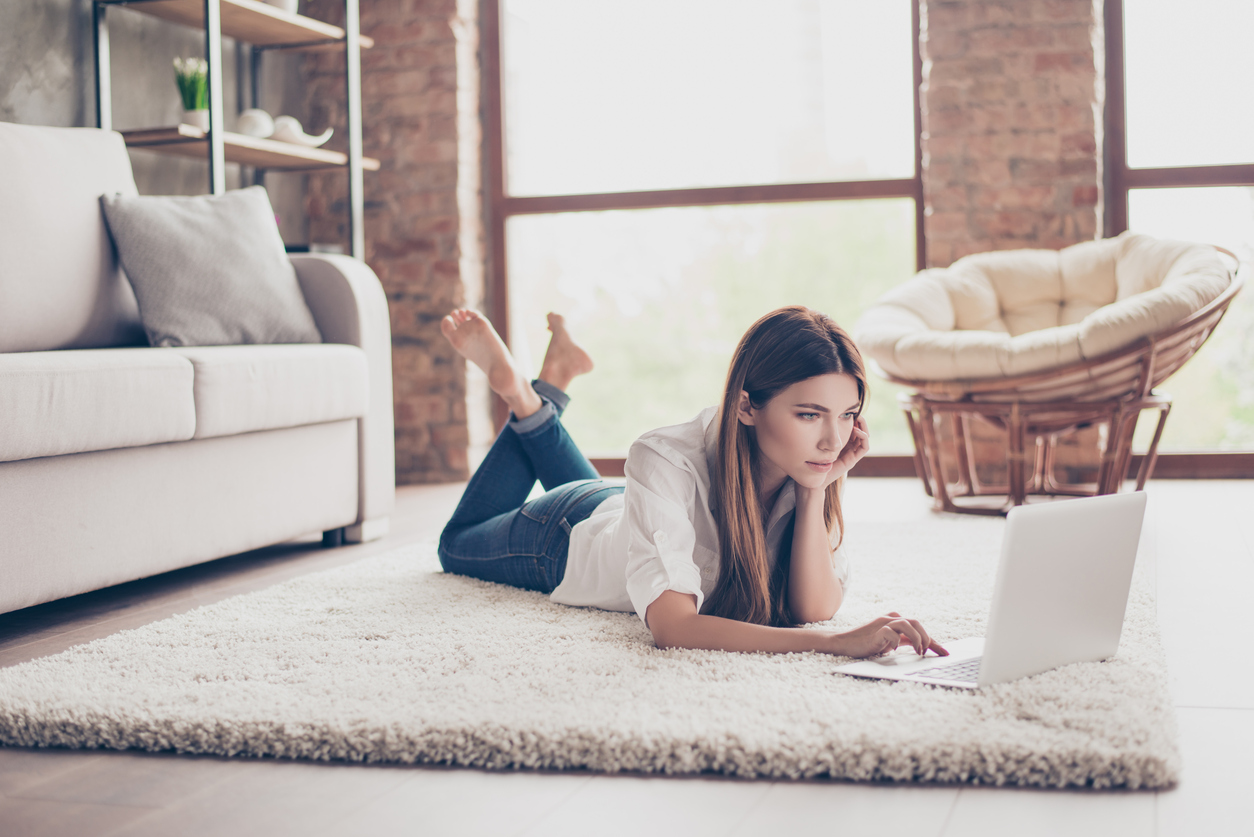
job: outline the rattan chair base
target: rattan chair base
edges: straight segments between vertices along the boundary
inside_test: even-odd
[[[1136,490],[1142,489],[1154,469],[1159,441],[1172,403],[1169,395],[1155,392],[1145,396],[1097,405],[1086,402],[1008,402],[992,403],[935,401],[922,394],[902,394],[900,400],[915,443],[915,468],[938,511],[976,514],[1004,514],[1032,496],[1089,496],[1116,493],[1125,480],[1132,453],[1132,441],[1141,411],[1157,410],[1159,414],[1151,446],[1136,475]],[[1055,459],[1059,441],[1082,428],[1103,427],[1106,441],[1098,455],[1097,478],[1091,482],[1070,482],[1058,479]],[[1004,429],[1006,482],[987,482],[980,479],[979,456],[969,426],[976,419]]]

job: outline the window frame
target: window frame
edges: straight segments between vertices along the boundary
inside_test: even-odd
[[[1105,85],[1103,171],[1105,203],[1103,236],[1112,237],[1128,230],[1129,193],[1132,189],[1240,186],[1254,186],[1254,164],[1231,164],[1132,168],[1127,164],[1127,132],[1124,0],[1106,0],[1104,7]],[[1159,453],[1154,476],[1161,478],[1254,478],[1254,451],[1189,451]]]
[[[1230,164],[1133,168],[1127,165],[1126,65],[1125,60],[1124,0],[1107,0],[1104,7],[1106,95],[1104,129],[1104,182],[1106,196],[1105,237],[1112,237],[1128,230],[1128,194],[1131,189],[1156,188],[1254,186],[1254,164]]]
[[[587,211],[892,198],[913,198],[915,205],[916,270],[927,267],[922,178],[921,107],[922,60],[920,50],[920,12],[918,2],[911,2],[913,89],[914,172],[911,178],[749,185],[542,196],[512,196],[507,194],[501,61],[500,0],[482,0],[480,24],[484,144],[483,179],[485,195],[485,298],[488,317],[508,346],[509,342],[509,285],[506,251],[506,223],[511,216]],[[914,475],[913,455],[873,456],[860,463],[861,471],[886,471],[885,475]],[[603,475],[622,475],[622,458],[592,460]],[[501,399],[493,399],[493,418],[500,427],[509,415]]]
[[[752,185],[548,196],[509,196],[506,191],[501,60],[500,0],[482,0],[480,8],[480,44],[483,109],[484,270],[486,314],[505,342],[509,344],[509,287],[506,253],[506,222],[512,216],[541,213],[906,197],[915,201],[916,268],[926,268],[922,152],[920,17],[919,0],[911,2],[914,130],[914,177],[905,179]],[[1126,159],[1126,109],[1124,61],[1123,0],[1109,0],[1104,5],[1106,96],[1104,112],[1103,171],[1105,201],[1104,234],[1108,238],[1127,230],[1128,190],[1135,188],[1254,185],[1254,164],[1130,169]],[[1254,452],[1197,451],[1159,454],[1154,475],[1159,478],[1254,478]],[[916,477],[913,455],[870,455],[853,471],[857,476]],[[605,476],[622,476],[623,458],[594,459],[593,464]],[[498,427],[508,419],[508,409],[500,398],[493,398],[493,417]],[[1130,464],[1133,474],[1142,457],[1134,455]]]

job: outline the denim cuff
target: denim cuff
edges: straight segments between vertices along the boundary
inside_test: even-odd
[[[570,399],[569,395],[551,384],[539,379],[534,379],[532,383],[533,388],[543,400],[551,402],[554,406],[559,416],[564,412],[569,403]]]
[[[570,398],[565,392],[541,380],[537,379],[532,382],[533,388],[543,401],[543,405],[537,412],[522,419],[518,419],[512,416],[508,424],[517,434],[526,435],[537,431],[558,419],[569,403]]]

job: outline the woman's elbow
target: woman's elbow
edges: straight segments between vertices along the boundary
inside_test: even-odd
[[[843,595],[838,591],[832,600],[820,603],[808,603],[804,606],[795,609],[793,615],[796,622],[802,624],[825,622],[834,618],[843,602]]]
[[[674,591],[665,591],[647,608],[645,616],[646,626],[650,629],[657,647],[661,649],[691,647],[689,626],[697,615],[697,604],[695,596]]]
[[[656,647],[663,650],[688,647],[684,639],[684,633],[674,621],[663,619],[652,620],[650,627]]]
[[[825,622],[833,619],[836,613],[836,609],[829,610],[825,609],[815,609],[810,611],[804,611],[794,614],[795,622],[800,625]]]
[[[661,650],[667,650],[679,647],[684,647],[674,642],[664,631],[654,630],[653,636],[656,647]]]

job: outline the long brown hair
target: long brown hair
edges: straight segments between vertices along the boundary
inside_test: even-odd
[[[787,306],[761,317],[743,336],[733,356],[718,417],[718,447],[712,477],[711,504],[719,535],[720,569],[716,584],[702,612],[752,623],[789,626],[795,624],[787,603],[791,535],[785,537],[774,572],[769,568],[762,512],[755,479],[758,452],[753,428],[738,421],[737,408],[742,392],[747,392],[753,408],[760,409],[785,388],[798,382],[829,373],[848,374],[857,381],[860,405],[865,405],[868,389],[864,365],[858,349],[846,332],[827,316],[803,306]],[[824,519],[829,533],[838,530],[843,541],[843,519],[840,502],[843,476],[826,489]]]

